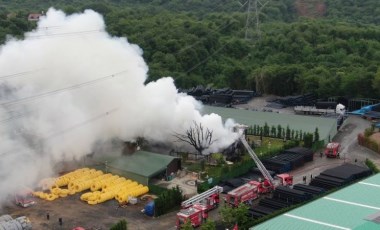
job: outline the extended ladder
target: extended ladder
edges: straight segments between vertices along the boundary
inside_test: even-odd
[[[191,206],[197,203],[198,203],[214,194],[218,194],[222,192],[223,192],[223,187],[217,186],[214,187],[200,194],[198,194],[181,203],[182,208],[186,208]]]
[[[274,180],[273,178],[262,163],[255,153],[251,148],[245,139],[245,138],[242,134],[240,137],[240,140],[243,144],[247,150],[249,154],[256,164],[256,165],[260,171],[263,175],[265,179],[269,180],[271,184],[274,184]]]

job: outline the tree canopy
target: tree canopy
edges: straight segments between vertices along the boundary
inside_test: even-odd
[[[259,19],[261,23],[259,37],[255,22],[257,15],[251,14],[251,20],[247,25],[247,1],[217,0],[134,0],[124,1],[118,0],[84,1],[72,0],[48,0],[44,1],[0,0],[0,43],[4,43],[11,36],[22,38],[24,32],[35,28],[35,23],[27,20],[28,13],[45,12],[50,7],[61,9],[70,14],[88,9],[92,9],[104,15],[108,31],[111,35],[127,37],[129,41],[138,45],[144,50],[143,56],[149,66],[148,81],[152,81],[165,76],[173,77],[177,86],[181,88],[188,88],[201,84],[216,87],[228,87],[236,89],[251,89],[270,94],[287,95],[313,92],[322,97],[334,96],[363,97],[380,98],[380,85],[378,64],[380,60],[380,2],[376,0],[357,1],[351,0],[309,0],[306,5],[304,0],[271,0],[260,10]]]

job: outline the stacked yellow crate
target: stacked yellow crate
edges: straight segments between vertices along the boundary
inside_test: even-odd
[[[43,199],[51,201],[61,197],[63,197],[87,190],[92,190],[81,195],[80,199],[87,202],[89,204],[98,204],[115,198],[120,203],[128,202],[130,197],[137,197],[149,192],[148,187],[131,180],[116,175],[108,174],[110,173],[105,174],[101,171],[87,168],[82,168],[64,175],[56,179],[54,184],[50,189],[50,193],[38,192],[33,192],[34,195]]]

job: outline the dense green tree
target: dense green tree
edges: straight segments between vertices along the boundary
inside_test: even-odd
[[[210,219],[207,219],[206,222],[201,225],[200,229],[203,230],[215,230],[216,228],[216,223]]]
[[[187,220],[181,227],[181,229],[186,230],[194,230],[194,229],[190,220]]]
[[[304,147],[309,148],[311,148],[313,143],[313,134],[307,133],[303,135]]]
[[[120,220],[120,221],[111,227],[110,230],[125,230],[129,229],[127,227],[127,221],[125,220]]]
[[[228,87],[236,89],[256,89],[262,93],[275,94],[280,96],[312,92],[321,97],[337,96],[360,97],[380,97],[380,83],[377,65],[380,61],[380,2],[376,0],[356,1],[336,0],[312,1],[308,3],[308,12],[301,12],[297,2],[293,0],[271,0],[260,12],[261,36],[257,36],[254,24],[246,29],[246,7],[235,1],[222,0],[218,1],[208,0],[199,1],[137,0],[124,1],[118,0],[104,0],[95,2],[90,0],[76,1],[67,0],[63,1],[54,0],[44,1],[31,0],[27,1],[16,1],[0,0],[0,45],[10,37],[22,38],[24,33],[34,28],[36,23],[27,21],[28,14],[47,10],[51,7],[62,9],[67,13],[81,12],[85,9],[92,9],[102,14],[105,18],[107,31],[114,36],[127,37],[129,42],[136,44],[143,49],[143,56],[149,66],[148,81],[153,81],[165,76],[172,76],[179,88],[189,88],[201,84],[221,88]],[[246,31],[254,36],[250,39],[244,39]],[[280,137],[283,133],[276,132]]]
[[[281,125],[278,125],[277,128],[277,138],[282,138],[282,134],[281,136],[282,132],[283,128],[282,129]]]
[[[285,136],[286,140],[290,140],[291,136],[291,131],[289,126],[288,124],[286,128],[286,132]]]
[[[273,124],[271,128],[270,135],[272,137],[276,137],[276,128]]]
[[[314,140],[312,141],[317,142],[319,141],[319,131],[317,126],[314,133]]]
[[[241,227],[240,228],[244,229],[243,225],[244,226],[249,222],[248,213],[248,209],[249,207],[245,204],[241,203],[238,207],[234,208],[235,207],[225,206],[221,208],[220,213],[223,223],[227,226],[232,227],[236,224]]]
[[[268,125],[266,121],[263,128],[263,135],[265,136],[269,136],[270,130],[269,126]]]

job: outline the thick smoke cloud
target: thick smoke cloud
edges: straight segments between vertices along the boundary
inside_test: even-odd
[[[61,11],[50,9],[45,16],[41,18],[36,29],[26,34],[24,40],[11,39],[0,47],[0,132],[1,136],[0,155],[0,199],[5,199],[7,193],[11,193],[16,190],[18,185],[36,183],[37,179],[52,173],[51,165],[58,161],[77,159],[90,152],[96,142],[117,138],[127,141],[141,136],[154,141],[173,141],[173,133],[183,133],[195,121],[213,130],[216,141],[209,151],[216,151],[232,143],[237,137],[222,122],[221,117],[215,114],[202,116],[200,112],[202,105],[189,96],[178,93],[172,78],[168,77],[146,84],[148,68],[142,57],[143,52],[136,44],[130,44],[126,38],[113,37],[106,33],[103,18],[96,12],[87,9],[84,13],[67,16]]]

